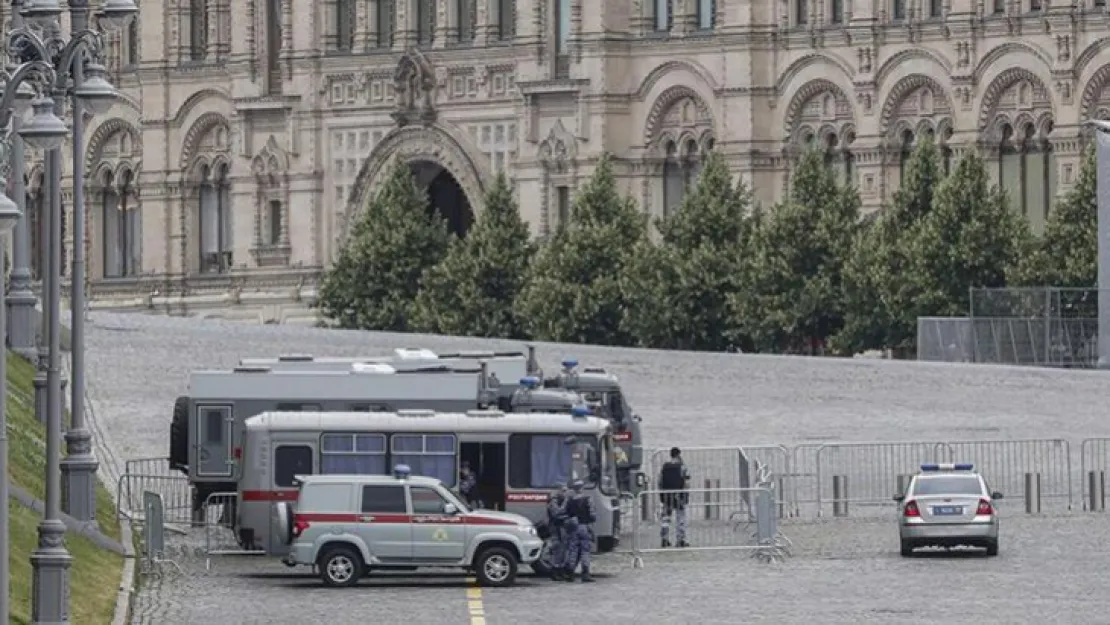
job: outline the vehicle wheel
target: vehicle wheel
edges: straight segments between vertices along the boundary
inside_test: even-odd
[[[517,560],[515,554],[503,547],[491,547],[482,551],[476,559],[474,568],[477,580],[482,587],[504,587],[513,585],[517,574]]]
[[[902,557],[912,557],[914,548],[914,545],[908,541],[902,540],[900,543],[900,552]]]
[[[277,502],[274,508],[274,514],[276,518],[276,526],[280,537],[285,545],[290,545],[293,541],[293,518],[294,514],[291,506],[288,501]]]
[[[993,557],[998,555],[999,549],[998,542],[995,540],[991,541],[987,541],[985,544],[986,554],[989,557]]]
[[[318,562],[321,578],[324,584],[331,587],[349,587],[355,585],[361,577],[365,566],[360,555],[354,548],[346,546],[329,547],[320,558]]]

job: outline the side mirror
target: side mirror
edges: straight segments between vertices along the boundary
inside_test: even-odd
[[[450,503],[445,503],[443,507],[443,513],[447,515],[454,515],[458,514],[459,510],[454,504]]]
[[[641,488],[645,488],[647,484],[647,475],[643,472],[637,472],[635,478],[636,483],[637,487]]]
[[[1002,493],[1000,492],[993,492],[991,495],[991,499],[994,500],[999,500],[1004,498]]]
[[[642,422],[642,418],[637,414],[633,414],[632,419],[636,422]]]
[[[905,495],[900,493],[899,494],[895,494],[893,497],[893,501],[897,502],[901,502],[905,499]]]

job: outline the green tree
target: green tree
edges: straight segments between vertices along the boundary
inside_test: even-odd
[[[332,266],[323,276],[318,304],[325,316],[344,328],[396,331],[408,330],[412,303],[419,290],[421,278],[425,270],[441,261],[454,237],[442,216],[430,210],[426,193],[418,187],[408,166],[399,162],[393,167],[385,181],[356,220],[347,243]]]
[[[735,335],[727,300],[729,294],[737,291],[742,283],[744,251],[747,242],[750,193],[742,182],[735,184],[723,155],[712,153],[707,160],[696,185],[684,198],[679,210],[669,218],[656,221],[663,242],[658,247],[647,240],[636,247],[622,284],[628,303],[624,327],[641,345],[649,347],[719,351],[727,348]]]
[[[524,338],[523,328],[513,306],[523,286],[533,249],[527,225],[522,221],[509,183],[503,174],[499,174],[486,194],[482,213],[464,241],[454,241],[443,261],[425,271],[422,282],[422,289],[416,299],[413,314],[413,327],[421,331],[457,335],[491,337]]]
[[[537,340],[606,344],[631,344],[631,338],[623,328],[627,303],[620,284],[633,250],[646,239],[646,222],[633,200],[620,194],[610,160],[604,156],[591,178],[576,193],[568,223],[559,229],[551,240],[539,250],[518,301],[518,311],[528,334]]]
[[[860,200],[854,188],[840,185],[833,170],[825,164],[823,153],[809,149],[802,157],[792,177],[791,193],[787,200],[762,217],[753,234],[749,283],[730,298],[736,325],[750,330],[755,346],[761,350],[809,352],[816,344],[822,343],[840,329],[843,323],[842,271],[858,227]]]
[[[1055,207],[1050,215],[1043,235],[1039,240],[1034,251],[1020,260],[1016,271],[1015,280],[1023,284],[1033,286],[1082,287],[1090,288],[1097,284],[1097,163],[1095,151],[1092,145],[1085,153],[1083,162],[1075,185]]]
[[[1008,276],[1023,252],[1027,250],[1031,237],[1026,220],[1011,210],[1004,193],[991,184],[981,156],[972,151],[961,159],[952,173],[937,189],[933,208],[912,230],[907,238],[908,266],[902,276],[914,298],[908,312],[913,316],[962,316],[968,313],[970,287],[1005,287]]]
[[[871,349],[893,348],[902,349],[913,345],[916,337],[916,318],[911,316],[913,293],[908,290],[902,275],[909,262],[906,250],[906,235],[932,210],[935,189],[944,178],[939,152],[930,138],[924,137],[919,141],[905,167],[901,186],[895,194],[891,205],[858,233],[844,271],[845,320],[843,329],[834,337],[833,346],[838,351],[851,354]]]

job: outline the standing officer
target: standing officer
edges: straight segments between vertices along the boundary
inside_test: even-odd
[[[561,581],[564,576],[564,568],[566,560],[567,540],[564,529],[567,516],[566,512],[567,494],[565,485],[549,496],[547,507],[547,522],[549,533],[549,549],[551,569],[551,579]]]
[[[481,502],[478,496],[477,479],[468,462],[463,462],[460,467],[459,490],[464,499],[468,505],[473,508],[481,508]]]
[[[688,547],[686,540],[686,508],[689,496],[688,490],[689,474],[681,456],[680,448],[674,447],[670,451],[670,460],[664,464],[659,475],[658,486],[662,508],[661,531],[661,547],[666,548],[672,546],[669,537],[672,515],[676,523],[675,532],[677,547]]]
[[[573,492],[566,504],[566,535],[568,539],[563,581],[573,581],[576,568],[581,563],[581,582],[594,582],[590,572],[590,562],[592,547],[592,532],[591,525],[597,520],[591,498],[582,492],[584,482],[577,478],[571,485]]]

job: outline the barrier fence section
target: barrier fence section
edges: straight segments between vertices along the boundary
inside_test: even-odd
[[[1083,441],[1081,445],[1081,481],[1083,493],[1083,510],[1102,512],[1106,511],[1106,477],[1110,469],[1110,438],[1090,438]]]
[[[265,551],[244,549],[239,543],[236,532],[239,505],[238,492],[219,492],[210,494],[205,500],[204,511],[205,516],[204,521],[206,569],[210,569],[212,556],[265,555]]]
[[[180,570],[179,566],[171,560],[166,558],[164,511],[162,497],[157,493],[146,491],[142,492],[143,525],[140,548],[142,557],[140,571],[145,574],[160,572],[161,565],[169,564]]]
[[[771,487],[747,488],[723,487],[710,489],[692,488],[683,493],[674,491],[643,490],[634,496],[639,510],[653,512],[632,515],[630,543],[635,567],[642,566],[642,554],[670,551],[700,551],[721,550],[750,551],[752,556],[767,560],[779,559],[789,554],[789,541],[779,532],[775,507],[776,497]],[[667,538],[671,545],[677,545],[681,537],[688,544],[679,549],[663,546],[663,540]],[[684,535],[679,536],[679,515],[685,513]],[[674,502],[670,505],[663,505],[664,501]]]
[[[117,519],[121,520],[125,518],[133,522],[142,522],[144,513],[143,500],[143,493],[149,491],[157,494],[161,497],[165,522],[179,524],[187,524],[191,522],[192,504],[192,491],[186,476],[179,472],[170,470],[168,458],[143,458],[127,461],[117,484]]]
[[[831,513],[835,517],[880,515],[894,507],[893,494],[905,492],[912,476],[920,471],[920,465],[927,463],[970,462],[983,475],[992,491],[1000,491],[1005,496],[1000,505],[1007,508],[1011,502],[1021,502],[1026,513],[1039,514],[1045,505],[1055,508],[1072,509],[1072,475],[1069,443],[1061,439],[864,443],[823,444],[817,452],[818,496],[817,517]]]

